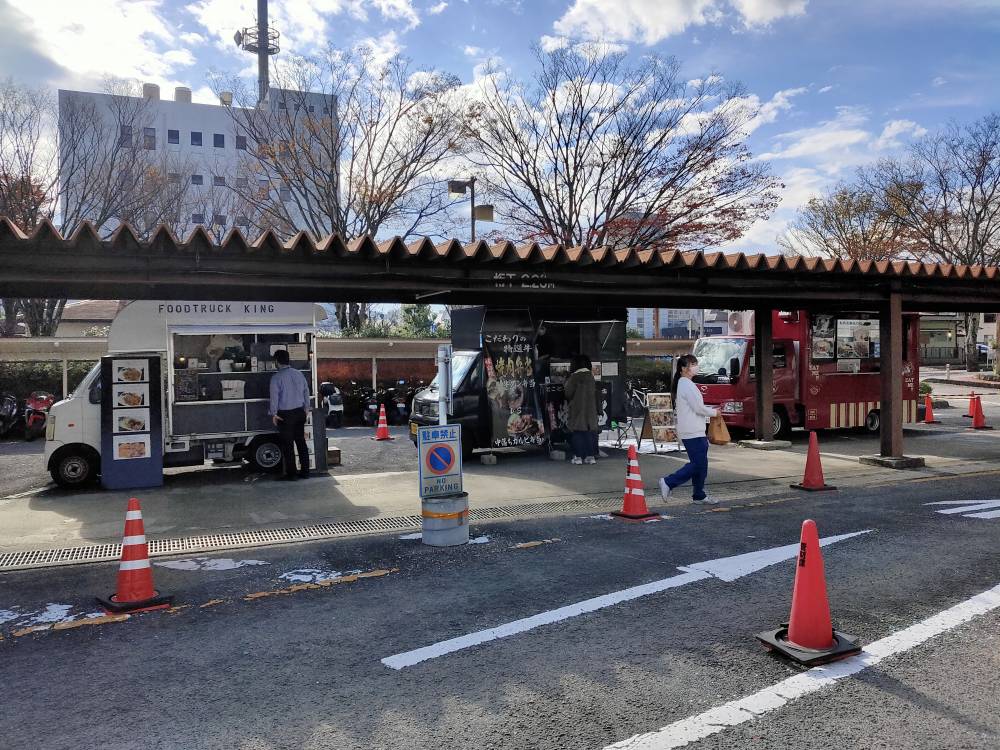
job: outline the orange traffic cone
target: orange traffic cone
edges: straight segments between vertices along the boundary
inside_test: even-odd
[[[925,418],[923,422],[925,424],[940,424],[940,420],[935,420],[933,410],[931,394],[925,394]]]
[[[975,403],[972,429],[982,430],[994,429],[986,424],[981,402],[981,397],[976,396],[974,400]]]
[[[791,484],[792,488],[810,491],[822,491],[835,490],[836,487],[825,484],[819,451],[818,440],[815,432],[810,432],[809,445],[803,480],[800,484]]]
[[[641,477],[636,446],[630,445],[628,451],[628,457],[622,510],[611,514],[629,520],[642,520],[659,517],[659,514],[650,512],[646,504],[643,482]]]
[[[816,523],[807,519],[802,525],[789,623],[775,630],[757,634],[756,638],[770,650],[777,651],[803,665],[811,666],[841,659],[860,652],[861,648],[856,637],[835,631],[832,626],[825,579],[824,568]]]
[[[167,608],[174,597],[161,594],[154,589],[152,574],[139,499],[131,498],[128,503],[122,547],[122,554],[115,593],[106,598],[97,597],[97,600],[108,613],[136,612]]]
[[[379,417],[376,434],[373,439],[377,441],[393,440],[389,433],[385,409],[385,405],[383,403],[380,407]]]
[[[969,403],[968,412],[964,417],[971,418],[975,418],[975,400],[977,397],[974,391],[971,391],[969,399]]]

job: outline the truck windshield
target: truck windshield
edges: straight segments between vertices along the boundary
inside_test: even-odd
[[[463,382],[478,358],[478,352],[467,352],[459,351],[453,353],[452,360],[452,380],[453,390],[457,391]],[[429,388],[436,391],[438,387],[438,379],[436,375]]]
[[[736,358],[742,365],[746,343],[743,339],[718,338],[712,337],[699,339],[696,343],[693,352],[698,361],[700,373],[696,379],[700,382],[717,382],[719,376],[730,377],[730,360]]]
[[[98,362],[81,381],[71,396],[71,398],[77,398],[86,396],[92,384],[93,378],[96,372],[100,370],[100,362]]]

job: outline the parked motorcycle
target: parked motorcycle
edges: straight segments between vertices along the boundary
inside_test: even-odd
[[[344,397],[338,388],[332,382],[325,382],[320,385],[319,391],[322,399],[321,403],[326,409],[326,426],[335,429],[343,426],[344,412]]]
[[[29,441],[44,436],[49,408],[55,403],[55,395],[44,391],[33,391],[26,400],[24,413],[25,439]]]
[[[17,397],[7,391],[0,393],[0,438],[4,437],[13,431],[21,423],[22,416],[20,411]]]
[[[378,424],[380,406],[384,398],[384,392],[381,388],[377,391],[369,388],[363,391],[363,404],[362,419],[364,426],[373,427]]]

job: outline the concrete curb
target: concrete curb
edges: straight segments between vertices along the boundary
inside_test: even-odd
[[[1000,382],[982,381],[977,380],[973,381],[951,379],[947,380],[943,378],[923,378],[921,381],[938,384],[944,384],[959,387],[968,387],[972,389],[978,388],[983,389],[1000,391]]]

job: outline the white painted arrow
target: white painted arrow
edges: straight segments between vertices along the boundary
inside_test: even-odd
[[[603,595],[476,632],[439,642],[422,648],[383,658],[382,663],[388,667],[399,670],[421,662],[491,641],[503,638],[645,596],[713,577],[729,582],[798,555],[800,543],[682,566],[678,568],[682,574]],[[857,536],[869,533],[869,529],[820,539],[820,545],[825,546]]]
[[[937,505],[958,506],[935,511],[941,514],[961,514],[965,517],[987,519],[1000,518],[1000,510],[987,510],[993,508],[1000,508],[1000,500],[976,501],[942,501],[924,504],[926,505]]]

